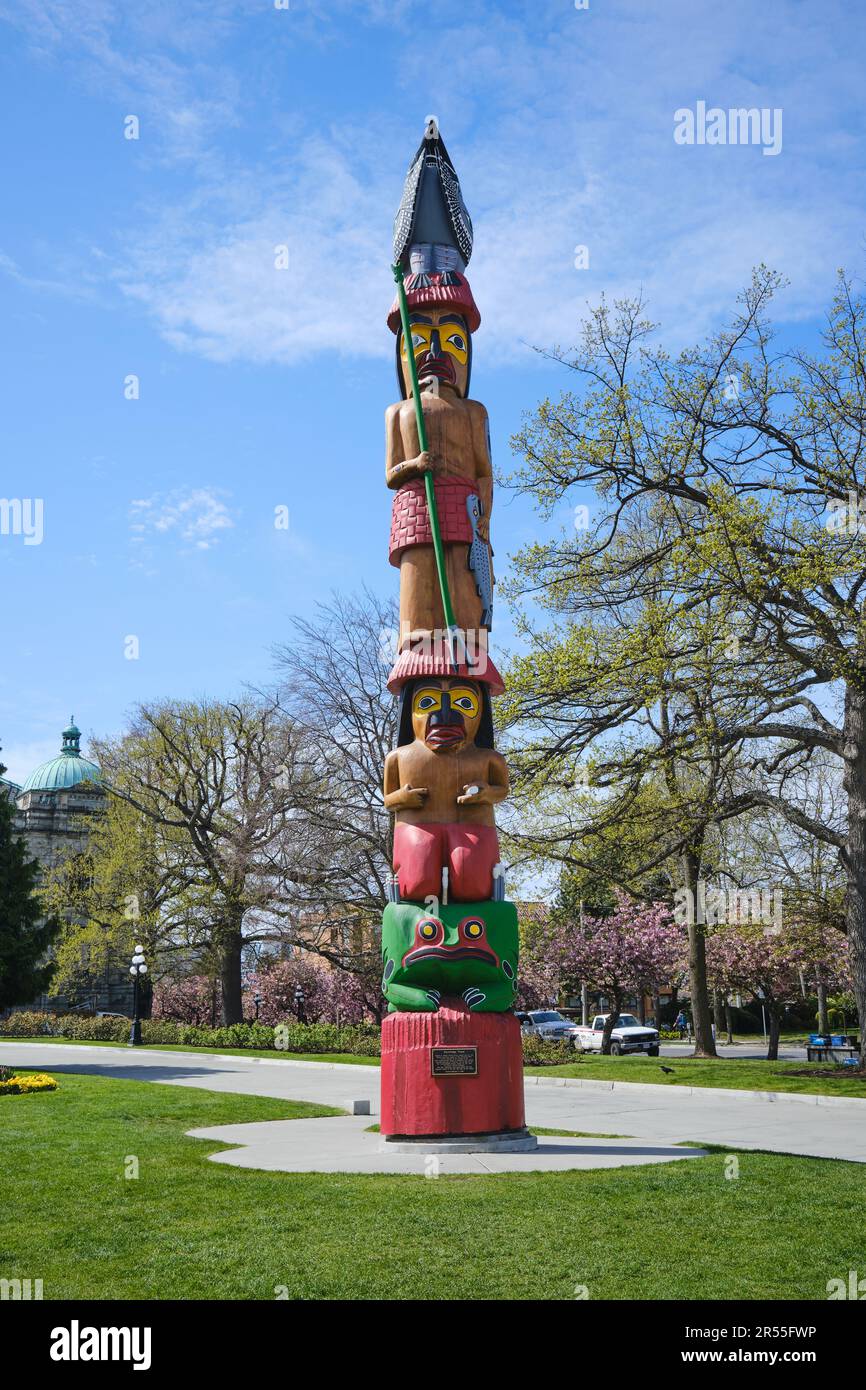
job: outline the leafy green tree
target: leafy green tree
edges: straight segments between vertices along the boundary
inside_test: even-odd
[[[717,823],[734,796],[738,747],[721,742],[715,704],[720,668],[729,662],[731,625],[717,609],[702,604],[680,610],[677,601],[678,576],[671,554],[674,536],[664,536],[661,521],[650,506],[625,521],[610,553],[584,566],[579,541],[533,546],[516,558],[514,590],[525,597],[532,593],[555,618],[545,630],[524,621],[531,638],[528,653],[513,662],[503,707],[507,721],[520,727],[522,740],[512,759],[516,783],[530,826],[514,837],[565,863],[567,879],[611,902],[614,885],[648,901],[670,900],[680,886],[696,901],[699,881],[714,867]],[[703,926],[693,913],[688,922],[690,988],[697,1055],[715,1056],[706,972]],[[678,739],[678,729],[688,720],[693,734],[686,744]],[[623,566],[632,577],[643,567],[643,581],[620,582]],[[555,583],[543,580],[553,570]]]
[[[273,702],[249,696],[239,701],[168,701],[139,707],[125,736],[95,743],[109,792],[134,814],[111,818],[93,882],[97,890],[89,916],[91,924],[101,913],[114,931],[140,936],[148,929],[163,953],[169,946],[219,975],[224,1023],[242,1022],[242,957],[245,947],[260,940],[279,938],[289,915],[285,891],[288,872],[307,852],[299,831],[298,805],[305,778],[302,743],[291,723]],[[137,919],[125,917],[130,893],[137,902]]]
[[[735,627],[726,634],[727,664],[714,660],[713,717],[715,747],[741,750],[736,783],[713,811],[727,819],[762,806],[835,849],[845,880],[845,911],[858,1009],[866,1019],[866,512],[862,502],[866,485],[866,303],[841,276],[829,310],[821,354],[780,350],[774,341],[768,312],[780,279],[762,266],[755,274],[729,329],[673,357],[654,346],[639,301],[594,310],[571,362],[576,389],[556,403],[545,401],[518,440],[524,458],[515,484],[550,510],[594,487],[598,506],[585,532],[566,543],[537,546],[523,558],[537,591],[553,592],[564,577],[584,612],[654,583],[660,566],[669,566],[675,582],[667,591],[665,621],[686,624],[692,613],[706,612]],[[786,796],[772,780],[781,767],[826,750],[839,763],[848,806],[842,829]],[[663,742],[661,756],[687,758],[701,738],[705,714],[683,700]],[[602,684],[597,709],[588,711],[596,736],[628,726],[633,707]],[[651,506],[659,542],[636,554],[619,536]],[[632,640],[632,656],[643,665],[655,658],[654,646],[646,657]]]
[[[28,1002],[46,989],[54,967],[46,956],[57,929],[57,922],[45,917],[39,891],[40,870],[38,862],[29,856],[23,838],[17,833],[14,822],[15,807],[4,790],[0,787],[0,1009]],[[7,770],[0,763],[0,777]]]
[[[190,923],[184,911],[183,838],[180,830],[158,825],[119,796],[109,795],[104,813],[89,820],[87,848],[51,867],[43,888],[43,899],[52,912],[64,920],[55,949],[54,988],[74,998],[81,987],[89,987],[94,973],[128,965],[134,944],[142,942],[150,969],[141,998],[142,1012],[148,1017],[152,983],[175,972],[177,959],[190,955],[201,961],[201,942],[187,929]]]

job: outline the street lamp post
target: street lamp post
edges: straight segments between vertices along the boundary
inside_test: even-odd
[[[258,1022],[259,1018],[259,1012],[262,1001],[261,996],[257,991],[253,999],[255,1010],[255,1021]]]
[[[305,1023],[304,1012],[305,996],[303,990],[300,985],[295,988],[294,997],[296,1015],[300,1023]]]
[[[129,973],[133,976],[134,989],[133,1016],[129,1045],[134,1046],[141,1045],[140,994],[141,977],[147,974],[148,969],[144,956],[144,949],[142,945],[136,944]]]

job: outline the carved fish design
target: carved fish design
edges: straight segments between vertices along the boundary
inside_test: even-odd
[[[481,626],[489,629],[492,625],[493,601],[493,578],[491,564],[491,554],[488,544],[478,535],[478,525],[483,510],[480,498],[472,493],[466,500],[466,507],[472,530],[473,538],[469,548],[468,565],[475,578],[477,592],[482,602]]]

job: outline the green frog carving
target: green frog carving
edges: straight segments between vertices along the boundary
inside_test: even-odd
[[[472,1011],[504,1012],[513,1008],[516,990],[519,940],[517,910],[511,901],[487,901],[436,906],[434,912],[414,903],[389,903],[385,909],[382,928],[383,990],[391,1011],[437,1011],[443,996],[460,996]]]

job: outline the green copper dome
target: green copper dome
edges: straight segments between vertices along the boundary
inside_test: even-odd
[[[62,747],[59,755],[36,768],[27,778],[22,787],[22,792],[37,790],[57,790],[70,788],[85,780],[101,782],[101,773],[98,765],[80,755],[80,731],[71,718],[70,724],[62,733]]]

